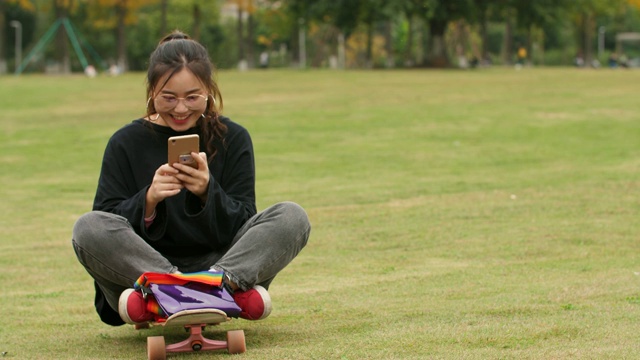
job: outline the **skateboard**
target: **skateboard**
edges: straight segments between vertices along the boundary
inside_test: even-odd
[[[136,326],[136,329],[140,329],[147,328],[151,326],[169,326],[184,327],[190,334],[187,339],[177,343],[166,345],[164,336],[151,336],[147,338],[147,354],[149,360],[165,360],[167,353],[188,352],[227,349],[230,354],[237,354],[246,352],[246,346],[244,332],[243,330],[232,330],[227,332],[225,341],[208,339],[203,336],[202,332],[207,325],[216,325],[231,320],[224,311],[216,309],[197,309],[195,310],[185,310],[175,313],[162,322],[153,322],[146,324]]]

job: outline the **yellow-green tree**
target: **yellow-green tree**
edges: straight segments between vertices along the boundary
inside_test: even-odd
[[[82,0],[88,2],[89,6],[89,16],[95,28],[114,31],[116,39],[117,66],[123,71],[128,70],[128,65],[126,53],[127,45],[127,26],[137,23],[139,10],[145,6],[160,3],[160,0]]]
[[[157,38],[164,36],[176,26],[169,23],[177,8],[182,12],[188,11],[192,20],[191,28],[184,30],[184,23],[180,23],[181,30],[187,31],[195,39],[199,41],[202,19],[210,12],[212,5],[201,0],[185,0],[172,2],[167,0],[85,0],[90,5],[89,10],[90,23],[96,28],[103,29],[109,31],[114,31],[116,39],[117,64],[120,69],[124,71],[128,69],[127,50],[127,28],[138,24],[141,17],[143,8],[153,12],[152,17],[158,19]]]

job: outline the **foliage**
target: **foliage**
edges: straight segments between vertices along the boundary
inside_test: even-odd
[[[18,7],[24,10],[24,11],[33,12],[35,11],[35,7],[32,1],[28,0],[6,0],[5,3],[9,5],[13,5]]]
[[[450,1],[428,0],[340,0],[334,1],[286,0],[168,1],[169,10],[165,21],[161,16],[161,0],[75,0],[54,3],[64,7],[72,21],[96,51],[111,62],[120,61],[118,57],[125,56],[132,71],[144,69],[148,54],[162,35],[160,30],[178,28],[199,37],[222,67],[235,67],[238,60],[238,45],[247,43],[257,50],[251,55],[255,57],[265,49],[280,57],[279,65],[284,65],[298,54],[299,30],[307,30],[306,48],[313,66],[326,66],[329,57],[339,54],[338,36],[344,36],[349,47],[345,52],[362,61],[350,62],[356,66],[385,63],[383,58],[397,56],[396,65],[414,64],[418,65],[433,64],[449,65],[449,59],[456,55],[490,51],[493,58],[508,57],[509,43],[525,44],[532,50],[536,48],[552,53],[562,53],[567,50],[593,52],[601,28],[606,29],[605,48],[611,52],[615,46],[615,33],[640,30],[640,6],[638,0],[548,0],[530,1],[508,0],[454,0]],[[11,0],[0,11],[6,20],[0,30],[5,58],[13,54],[13,32],[7,23],[14,18],[24,22],[24,51],[28,51],[55,20],[51,0]],[[253,28],[250,33],[246,21],[244,34],[252,34],[251,39],[238,39],[238,24],[234,17],[221,18],[221,7],[239,5],[253,15]],[[198,22],[194,14],[195,5],[201,10],[203,20]],[[514,25],[510,32],[505,30],[508,22]],[[531,60],[538,62],[544,57],[532,56]],[[53,51],[47,50],[47,59],[55,55]],[[463,33],[451,34],[463,28]]]
[[[22,39],[23,43],[33,42],[36,22],[36,17],[33,9],[33,5],[24,5],[24,0],[20,6],[18,2],[11,3],[10,1],[6,7],[6,18],[11,20],[20,22],[22,30]],[[8,58],[13,58],[15,54],[15,43],[16,39],[15,34],[15,28],[11,27],[8,20],[4,28],[4,33],[7,34],[5,40]]]

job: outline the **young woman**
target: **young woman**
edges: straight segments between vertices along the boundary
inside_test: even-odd
[[[183,33],[174,32],[163,39],[151,55],[147,77],[147,115],[117,130],[107,143],[92,211],[79,218],[74,226],[72,243],[78,259],[94,280],[96,309],[102,321],[112,325],[143,323],[154,318],[141,294],[130,287],[143,272],[184,273],[208,270],[223,271],[225,285],[242,311],[240,317],[252,320],[264,319],[271,312],[271,301],[267,290],[272,280],[306,245],[310,231],[309,220],[304,210],[295,203],[282,202],[257,214],[255,200],[255,174],[253,149],[250,136],[246,129],[220,114],[222,107],[221,94],[212,77],[213,69],[206,49]],[[168,137],[188,134],[199,134],[201,152],[191,154],[197,163],[197,168],[177,163],[167,164]]]

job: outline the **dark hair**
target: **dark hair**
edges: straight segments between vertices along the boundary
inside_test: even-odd
[[[221,122],[219,118],[223,105],[221,94],[218,87],[213,78],[213,67],[207,51],[202,45],[191,39],[188,35],[176,30],[164,37],[150,56],[147,77],[147,99],[153,97],[156,89],[161,89],[172,76],[184,68],[189,69],[205,86],[212,101],[208,101],[204,116],[199,118],[197,123],[200,127],[205,138],[206,148],[210,162],[217,152],[215,145],[215,139],[223,140],[227,127]],[[156,112],[153,101],[148,101],[147,108],[147,118]],[[161,77],[168,75],[162,84],[159,84]]]

